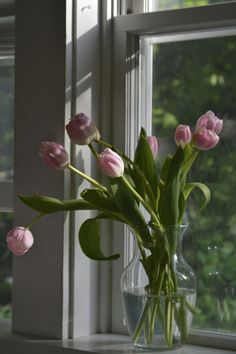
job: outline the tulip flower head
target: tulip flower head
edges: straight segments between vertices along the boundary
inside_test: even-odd
[[[204,127],[202,127],[200,128],[194,132],[192,140],[193,141],[193,145],[199,150],[208,150],[214,147],[219,141],[219,136],[212,130],[207,129]]]
[[[123,175],[124,171],[124,163],[122,159],[117,153],[112,150],[108,148],[106,148],[100,155],[98,159],[98,166],[101,171],[106,175],[113,178],[120,177]]]
[[[175,141],[177,146],[181,146],[183,149],[187,143],[190,143],[192,136],[192,134],[189,126],[187,125],[183,125],[181,124],[176,127],[175,136]]]
[[[148,142],[153,154],[153,157],[156,158],[158,151],[158,141],[156,137],[154,136],[148,136],[147,139]]]
[[[30,230],[26,228],[22,227],[16,227],[11,230],[8,233],[6,237],[8,247],[12,252],[14,254],[18,256],[23,255],[31,248],[34,242],[33,236]]]
[[[100,140],[100,134],[98,130],[90,118],[88,118],[85,114],[81,113],[80,113],[73,117],[70,121],[66,126],[66,128],[69,138],[70,136],[71,141],[78,145],[86,145],[90,144],[93,140]]]
[[[210,111],[207,111],[206,113],[199,118],[196,124],[196,130],[197,130],[202,127],[205,127],[206,129],[214,131],[217,135],[221,132],[223,125],[223,120],[220,119],[216,116],[215,116],[214,112]]]
[[[69,165],[69,157],[67,151],[65,150],[63,146],[55,142],[42,142],[39,152],[39,154],[43,161],[50,167],[57,170],[61,170],[65,168]]]

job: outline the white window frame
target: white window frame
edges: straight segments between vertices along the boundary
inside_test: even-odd
[[[82,181],[74,180],[67,172],[57,173],[44,166],[37,153],[42,140],[53,140],[62,143],[71,154],[72,163],[78,163],[89,174],[94,173],[91,161],[91,155],[86,147],[80,149],[70,146],[70,142],[65,133],[65,125],[75,113],[82,111],[92,118],[95,123],[109,140],[110,128],[105,120],[100,120],[100,114],[110,121],[110,108],[107,100],[101,100],[100,91],[106,91],[110,96],[110,90],[107,84],[110,82],[109,59],[102,49],[110,49],[110,23],[106,20],[111,18],[112,9],[112,1],[102,2],[95,0],[56,0],[45,2],[24,0],[16,3],[16,50],[17,54],[16,69],[15,171],[14,196],[14,225],[28,225],[35,213],[21,203],[17,197],[18,193],[30,194],[36,191],[41,194],[53,195],[63,199],[77,196],[88,185]],[[36,225],[32,231],[35,236],[35,246],[24,258],[14,257],[13,268],[13,311],[12,328],[14,333],[34,335],[55,338],[76,338],[100,331],[107,332],[109,328],[110,314],[106,306],[109,298],[109,265],[100,265],[87,259],[81,251],[77,239],[78,230],[83,221],[92,215],[88,212],[50,215]],[[102,268],[108,277],[98,276],[98,267]],[[100,55],[106,57],[108,65],[101,65]],[[30,32],[30,38],[24,34]],[[100,37],[102,27],[103,38]]]
[[[142,125],[145,127],[150,134],[150,103],[147,107],[149,110],[149,117],[145,117],[141,114],[139,100],[147,93],[139,91],[138,79],[141,65],[145,65],[145,63],[139,63],[139,37],[145,35],[150,35],[167,36],[176,34],[206,31],[219,31],[219,37],[225,31],[234,33],[236,26],[236,3],[228,3],[215,5],[173,10],[122,16],[114,18],[113,27],[114,50],[113,57],[114,78],[113,79],[113,110],[114,132],[115,142],[128,153],[133,152],[138,133]],[[215,333],[195,330],[190,336],[190,343],[210,345],[220,348],[236,349],[236,335]],[[125,333],[122,313],[118,311],[121,301],[120,295],[115,286],[113,284],[112,300],[113,298],[112,315],[112,332]],[[121,253],[127,245],[118,236],[115,231],[114,251],[119,250]],[[113,268],[113,277],[114,283],[118,281],[124,265],[124,258],[120,263],[120,268],[116,264]],[[126,253],[129,253],[129,245]]]

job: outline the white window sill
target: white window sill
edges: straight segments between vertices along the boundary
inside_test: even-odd
[[[128,336],[111,334],[98,334],[72,340],[52,340],[35,338],[12,334],[10,333],[9,324],[0,322],[0,353],[9,354],[23,353],[26,354],[129,354],[137,352],[133,347]],[[211,348],[194,346],[190,345],[185,345],[180,350],[174,351],[166,351],[165,354],[229,354],[233,351]],[[141,349],[140,353],[145,354],[151,352],[142,351]]]

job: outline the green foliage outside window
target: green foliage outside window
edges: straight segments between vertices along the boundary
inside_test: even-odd
[[[158,0],[154,1],[154,9],[157,10],[177,9],[182,8],[194,7],[201,6],[212,5],[222,3],[232,2],[232,0]]]
[[[154,45],[153,109],[153,133],[160,138],[160,154],[165,152],[165,146],[171,144],[167,139],[174,131],[176,125],[180,123],[187,124],[193,127],[196,118],[208,110],[214,111],[216,115],[224,119],[224,126],[221,136],[221,143],[209,153],[202,154],[202,158],[196,163],[192,178],[197,180],[203,176],[212,191],[212,198],[210,204],[200,215],[196,209],[198,194],[194,195],[189,206],[187,218],[190,223],[190,234],[186,242],[186,257],[197,273],[198,301],[198,313],[194,318],[194,328],[236,332],[236,279],[235,275],[236,261],[235,253],[236,247],[236,205],[235,201],[236,189],[236,108],[235,92],[236,84],[236,37],[228,37],[187,41]]]

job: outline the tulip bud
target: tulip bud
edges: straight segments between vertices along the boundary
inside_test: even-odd
[[[32,247],[34,241],[33,236],[30,230],[26,228],[22,227],[16,227],[11,230],[8,233],[6,237],[8,247],[13,253],[14,254],[18,256],[23,255]]]
[[[223,120],[222,120],[215,116],[214,112],[210,111],[208,111],[198,119],[196,126],[196,130],[197,130],[202,127],[205,127],[206,129],[214,131],[217,135],[218,134],[221,132],[223,125]]]
[[[92,120],[82,113],[80,113],[73,117],[70,121],[66,126],[66,128],[68,135],[72,141],[76,144],[81,145],[87,145],[91,143],[91,141],[100,139],[100,134],[98,130],[92,121]]]
[[[100,155],[98,159],[98,166],[103,173],[108,176],[113,178],[120,177],[123,175],[124,171],[124,163],[122,159],[117,153],[112,150],[108,148],[106,148]]]
[[[59,144],[55,142],[42,142],[39,152],[39,154],[43,161],[50,167],[54,169],[61,170],[65,168],[69,165],[69,157],[67,152],[64,148],[64,147]]]
[[[205,127],[201,127],[196,131],[194,132],[192,141],[195,147],[200,150],[208,150],[212,148],[217,144],[219,140],[219,136],[212,130],[206,129]]]
[[[182,148],[186,147],[184,146],[191,141],[192,135],[190,128],[188,125],[181,125],[181,124],[176,127],[175,136],[175,141],[177,146],[181,146]]]
[[[148,136],[147,139],[148,142],[153,154],[153,157],[156,158],[158,151],[158,141],[156,137],[154,136]]]

